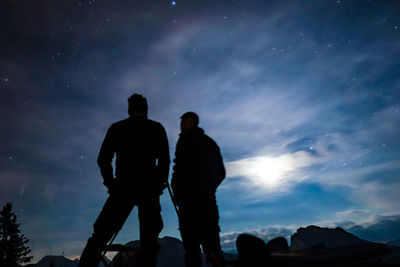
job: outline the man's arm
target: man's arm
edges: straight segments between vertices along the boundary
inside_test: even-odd
[[[189,179],[194,175],[192,166],[193,162],[193,148],[189,139],[181,136],[178,140],[176,147],[174,163],[172,177],[171,182],[171,186],[174,192],[176,198],[179,199],[182,193],[187,190],[188,179]]]
[[[221,152],[219,147],[213,139],[206,135],[204,135],[205,139],[204,139],[208,144],[209,150],[208,148],[207,155],[203,155],[212,161],[210,162],[209,163],[209,167],[212,173],[212,178],[213,176],[212,182],[214,191],[216,191],[217,187],[221,184],[224,179],[226,175],[226,173]]]
[[[221,184],[224,179],[226,175],[226,172],[223,161],[219,146],[216,143],[216,150],[218,162],[219,168],[219,179],[217,185],[217,187]]]
[[[157,172],[159,180],[163,189],[165,188],[165,185],[168,180],[169,171],[170,163],[169,147],[168,140],[164,127],[160,124],[160,128],[159,145],[157,149],[157,154],[156,156],[158,161],[157,168]]]
[[[98,157],[97,162],[100,169],[101,174],[103,178],[103,183],[108,187],[111,185],[114,180],[114,174],[112,165],[112,161],[114,156],[115,151],[115,147],[113,143],[113,127],[111,126],[108,130],[106,135],[103,141]]]

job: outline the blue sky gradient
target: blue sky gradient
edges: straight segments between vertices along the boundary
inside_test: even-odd
[[[400,238],[400,142],[400,9],[397,1],[271,1],[233,0],[229,1],[165,1],[83,1],[67,2],[56,5],[46,1],[23,5],[8,0],[1,4],[1,27],[4,37],[0,57],[0,112],[2,119],[0,135],[0,205],[12,200],[24,234],[29,237],[35,261],[47,254],[64,254],[72,258],[79,255],[92,230],[92,225],[107,196],[96,163],[97,154],[107,129],[112,123],[127,116],[127,98],[133,93],[141,93],[148,98],[150,118],[161,122],[167,131],[172,159],[179,132],[179,116],[190,109],[199,114],[201,127],[221,146],[228,176],[217,193],[220,210],[223,246],[227,250],[234,249],[234,236],[244,231],[256,234],[266,240],[281,235],[288,237],[299,227],[314,224],[322,226],[341,226],[363,238],[375,241],[387,241]],[[165,227],[161,235],[179,236],[176,217],[166,191],[162,197],[163,216]],[[126,242],[138,238],[137,213],[135,209],[118,237],[116,242]]]

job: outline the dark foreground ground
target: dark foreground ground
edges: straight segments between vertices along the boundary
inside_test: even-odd
[[[334,248],[317,248],[298,251],[284,251],[271,253],[270,258],[267,265],[256,265],[258,267],[264,266],[273,267],[277,266],[288,267],[304,267],[327,266],[331,267],[370,266],[400,266],[400,247],[393,247],[382,244],[370,244],[356,245]],[[184,267],[183,258],[183,252],[179,245],[176,249],[170,248],[160,253],[158,267]],[[34,267],[77,267],[78,260],[73,261],[60,256],[46,256],[36,264],[28,265]],[[238,266],[236,254],[226,254],[226,259],[230,264],[227,266]],[[116,267],[121,265],[111,263],[111,266]],[[253,265],[244,265],[247,267],[252,267]]]
[[[277,252],[271,254],[271,266],[288,266],[292,267],[319,266],[333,266],[337,267],[352,266],[400,266],[400,248],[392,247],[382,244],[364,244],[360,245],[356,245],[334,248],[317,248],[294,252]]]
[[[290,247],[286,238],[280,237],[275,238],[265,243],[261,238],[246,234],[239,235],[236,241],[237,254],[224,254],[228,266],[239,267],[306,267],[327,266],[331,267],[370,266],[400,266],[400,247],[366,241],[340,228],[324,228],[316,226],[300,227],[291,237]],[[181,240],[168,236],[158,239],[161,247],[158,257],[158,267],[184,267],[184,257],[185,251]],[[124,245],[115,245],[108,248],[122,248],[122,252],[118,253],[108,265],[115,267],[130,266],[128,253],[133,256],[140,246],[140,241],[132,241]],[[61,256],[46,256],[37,263],[29,266],[36,267],[76,267],[78,263],[77,258],[73,261]]]

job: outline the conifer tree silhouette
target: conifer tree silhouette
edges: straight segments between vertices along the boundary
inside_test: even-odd
[[[20,224],[17,223],[16,216],[12,210],[12,203],[10,202],[4,205],[0,213],[0,266],[4,266],[13,267],[20,266],[21,263],[29,263],[33,256],[29,256],[30,252],[31,252],[30,248],[25,245],[30,241],[19,231]]]

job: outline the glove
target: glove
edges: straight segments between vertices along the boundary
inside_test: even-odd
[[[111,194],[111,193],[116,191],[116,188],[115,179],[113,178],[105,180],[104,179],[103,183],[107,188],[108,189],[108,193]]]

